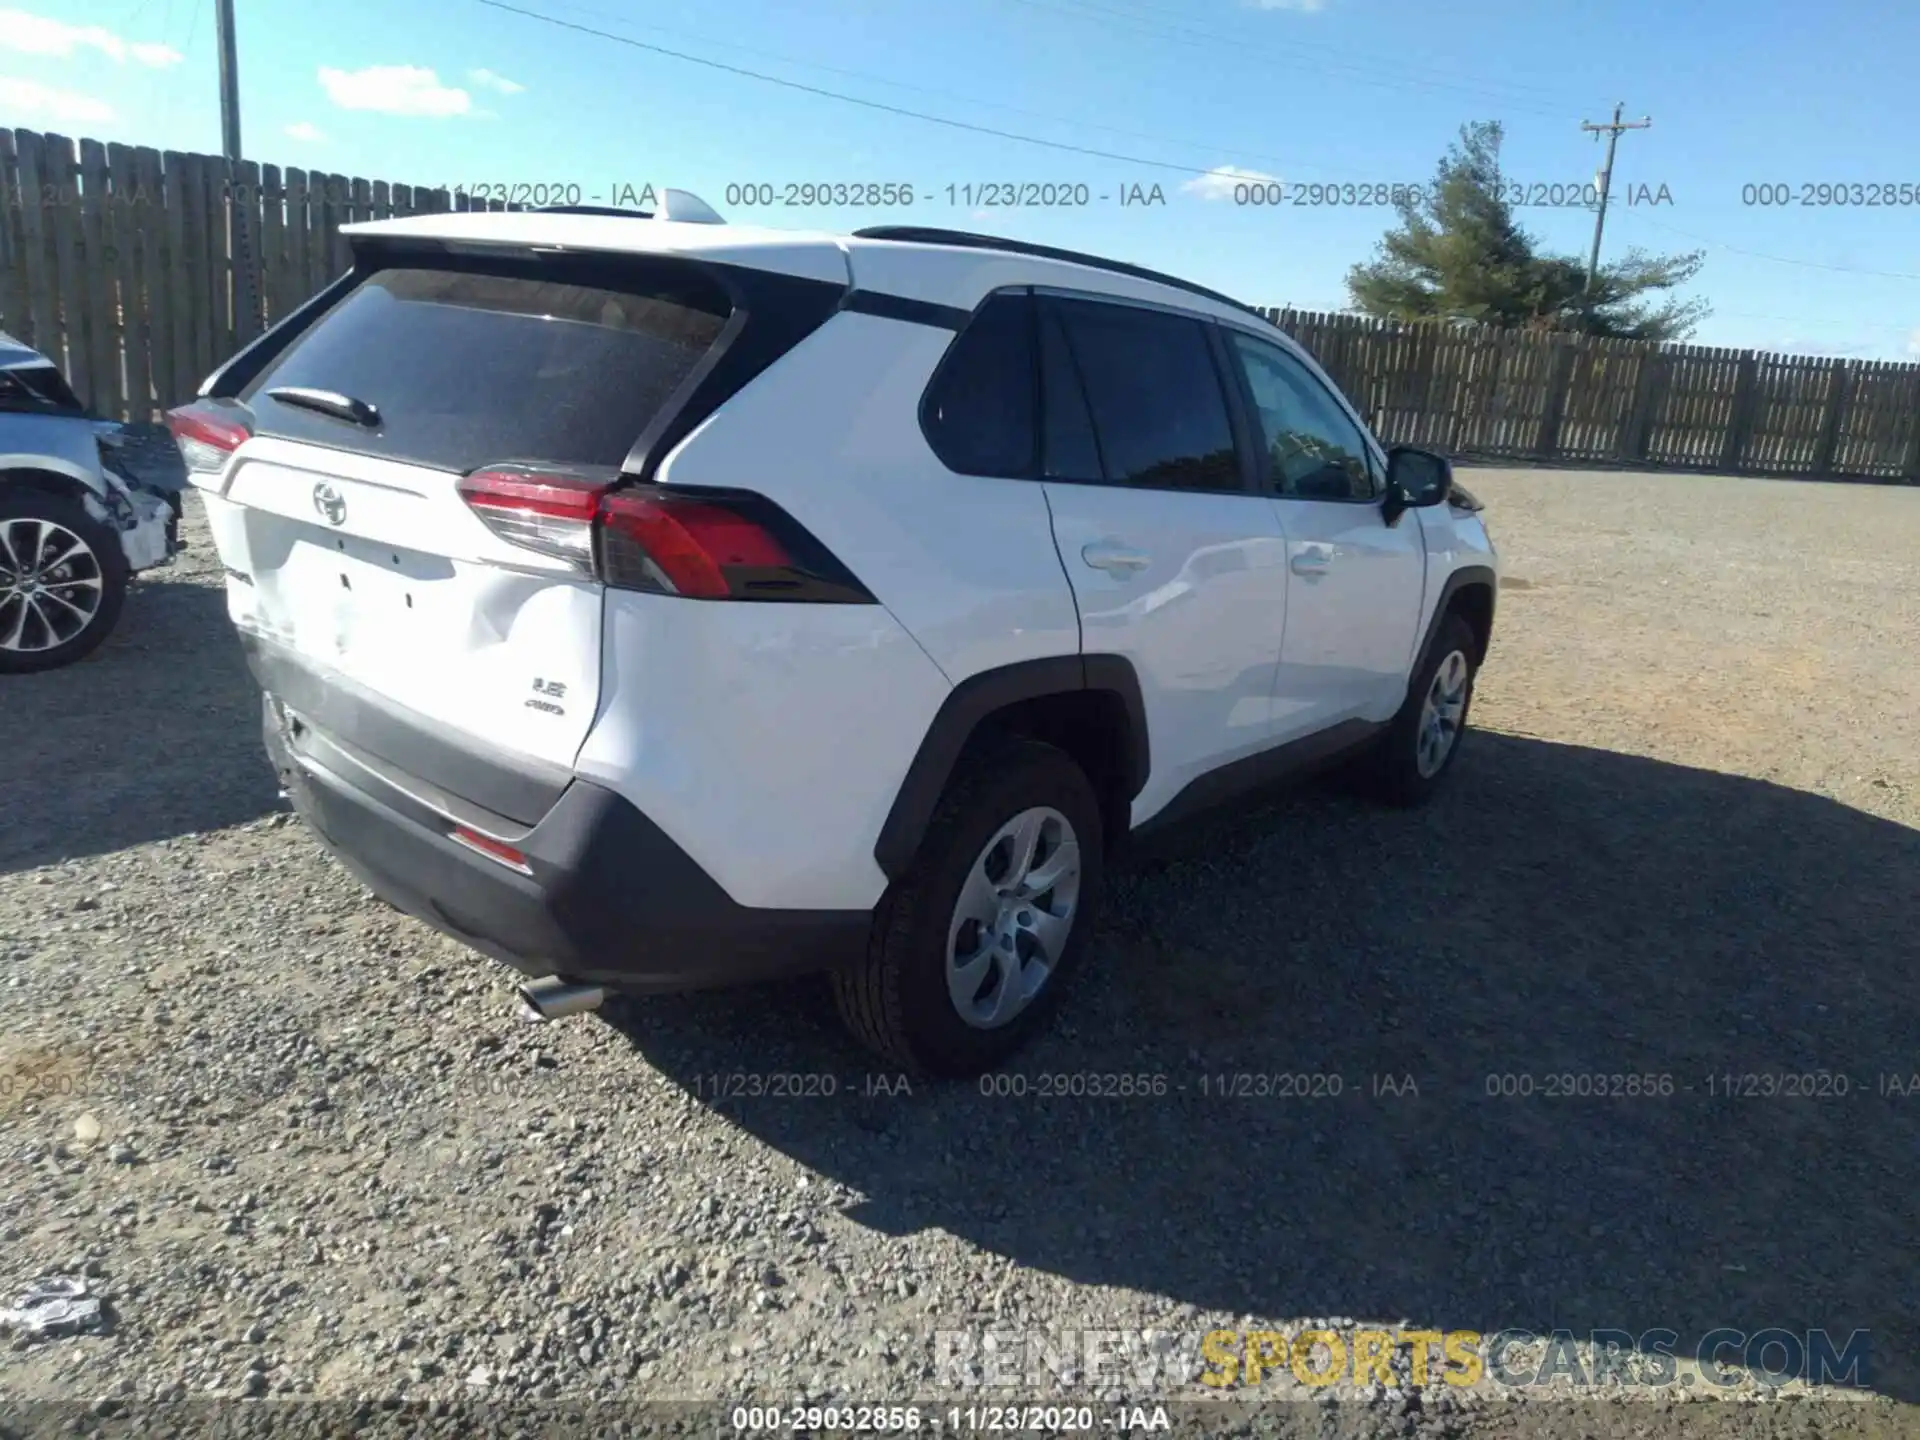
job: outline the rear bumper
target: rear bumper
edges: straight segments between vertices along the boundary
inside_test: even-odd
[[[446,805],[450,798],[426,785],[413,786],[389,764],[315,728],[269,693],[263,703],[267,751],[303,818],[324,844],[371,889],[401,910],[529,976],[555,975],[636,992],[677,991],[743,983],[828,969],[860,953],[869,931],[869,912],[777,911],[740,906],[672,840],[624,797],[575,779],[531,828],[475,823],[481,833],[496,834],[526,856],[526,874],[448,838],[454,821],[420,797],[424,790]],[[469,824],[478,816],[456,811]]]

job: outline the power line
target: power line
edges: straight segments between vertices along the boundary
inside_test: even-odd
[[[474,0],[478,4],[585,35],[783,88],[867,109],[1024,144],[1192,176],[1212,174],[1214,169],[1180,164],[1041,138],[859,97],[665,47],[498,0]],[[1643,216],[1644,223],[1731,252],[1780,263],[1842,273],[1920,280],[1920,274],[1838,266],[1777,256],[1729,245],[1671,227]]]
[[[1206,176],[1220,168],[1180,164],[1048,139],[881,102],[731,64],[638,39],[499,0],[475,0],[479,4],[569,30],[780,87],[865,108],[969,132],[1093,158],[1107,159],[1190,176]],[[1171,145],[1210,149],[1242,159],[1261,160],[1326,176],[1326,167],[1219,143],[1177,139],[1093,124],[1089,127]],[[879,82],[1008,110],[1069,124],[1089,124],[1084,122],[895,82]],[[788,60],[793,63],[864,79],[878,79],[855,71]],[[725,42],[707,41],[775,58],[785,58]],[[600,14],[578,6],[565,6],[583,13]],[[666,27],[644,26],[659,31]]]
[[[1377,70],[1381,61],[1378,55],[1290,36],[1279,44],[1288,50],[1321,53],[1353,61]],[[1498,89],[1488,88],[1489,96],[1503,90],[1518,96],[1527,93],[1560,106],[1566,99],[1563,89],[1502,80],[1494,83]],[[1086,8],[1105,8],[1116,14],[1139,18],[1134,12],[1149,12],[1182,21],[1192,19],[1188,13],[1161,5],[1146,4],[1143,0],[1135,0],[1131,7],[1096,6],[1093,0],[1074,0]],[[1435,75],[1441,72],[1429,68],[1416,71],[1402,64],[1396,55],[1394,69],[1395,74]],[[1240,40],[1222,37],[1223,42],[1245,49]]]
[[[1657,221],[1643,215],[1639,217],[1644,223],[1677,236],[1732,253],[1776,263],[1837,273],[1910,280],[1920,280],[1920,273],[1886,271],[1872,268],[1836,265],[1826,263],[1770,254],[1732,245]]]
[[[1225,49],[1238,56],[1259,55],[1264,51],[1274,53],[1271,47],[1251,45],[1237,38],[1184,26],[1166,26],[1121,12],[1092,8],[1087,0],[1065,0],[1082,7],[1078,10],[1059,10],[1060,0],[1013,0],[1017,3],[1073,18],[1111,24],[1116,17],[1136,34],[1164,38],[1205,48]],[[1452,91],[1536,114],[1551,115],[1561,113],[1544,100],[1497,93],[1485,88],[1402,75],[1398,78],[1372,67],[1314,61],[1314,69],[1343,71],[1357,84],[1391,90],[1405,90],[1410,84],[1431,91]]]
[[[627,22],[634,28],[670,35],[787,64],[899,89],[1071,126],[1174,146],[1217,152],[1229,149],[1236,159],[1267,161],[1281,166],[1326,174],[1326,167],[1288,157],[1248,150],[1239,146],[1142,132],[989,100],[952,91],[923,86],[862,71],[824,64],[673,28],[650,24]],[[580,5],[549,0],[551,8],[604,20],[622,20],[626,18]]]
[[[1184,165],[1040,138],[875,101],[690,54],[496,0],[474,0],[478,4],[667,57],[793,90],[869,109],[969,132],[1041,147],[1193,176],[1212,174],[1212,168]]]

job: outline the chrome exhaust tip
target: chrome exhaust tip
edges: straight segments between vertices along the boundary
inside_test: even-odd
[[[545,977],[524,983],[516,990],[522,1006],[521,1014],[524,1019],[537,1022],[553,1020],[598,1009],[609,994],[605,987],[566,982],[558,977]]]

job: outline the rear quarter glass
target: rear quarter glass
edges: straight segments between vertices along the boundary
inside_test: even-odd
[[[619,466],[647,427],[715,345],[733,308],[722,286],[694,266],[673,261],[501,261],[482,264],[414,264],[377,269],[336,304],[243,391],[261,433],[460,472],[507,460]],[[275,400],[267,393],[283,386],[335,391],[375,407],[380,422],[370,428]]]

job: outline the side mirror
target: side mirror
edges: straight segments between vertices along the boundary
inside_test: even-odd
[[[1389,451],[1385,493],[1382,506],[1384,518],[1389,526],[1395,525],[1407,509],[1438,505],[1445,501],[1452,487],[1452,468],[1449,460],[1435,453],[1410,447],[1396,447]]]

